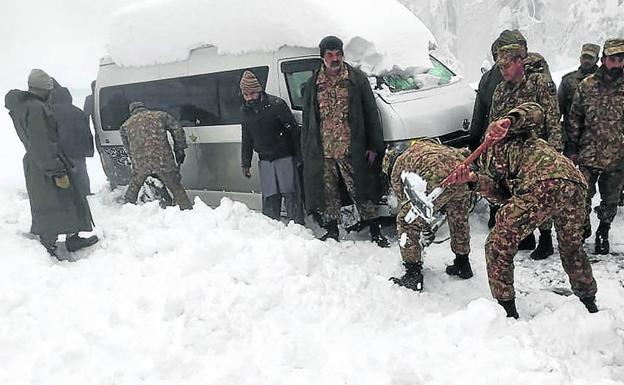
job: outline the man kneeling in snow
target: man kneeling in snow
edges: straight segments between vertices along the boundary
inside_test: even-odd
[[[582,236],[587,185],[583,176],[569,159],[562,155],[545,141],[538,138],[535,133],[544,123],[544,111],[538,103],[522,103],[512,110],[502,119],[491,123],[487,130],[498,141],[482,155],[477,163],[478,171],[472,171],[466,166],[460,166],[451,177],[453,184],[475,183],[479,192],[493,202],[503,204],[496,216],[496,223],[486,241],[485,252],[489,282],[492,294],[505,309],[508,317],[518,318],[515,301],[513,262],[520,241],[546,220],[552,217],[557,235],[560,255],[563,267],[568,276],[574,293],[592,314],[598,311],[594,300],[597,288],[587,256],[582,246]]]
[[[461,150],[445,146],[429,139],[421,139],[415,141],[408,149],[398,156],[388,173],[391,177],[392,186],[399,201],[400,208],[396,220],[397,231],[399,238],[399,242],[405,273],[401,278],[390,278],[394,283],[413,290],[421,291],[423,287],[422,262],[422,250],[421,239],[422,233],[430,230],[429,225],[419,217],[412,223],[406,222],[406,216],[410,210],[411,204],[404,191],[400,175],[404,172],[414,172],[427,181],[427,194],[437,186],[460,164],[466,159]],[[435,208],[446,210],[451,237],[451,249],[455,255],[454,263],[446,269],[447,274],[454,275],[467,280],[473,276],[468,256],[470,249],[470,234],[468,217],[470,204],[470,192],[466,184],[449,188],[435,200]]]

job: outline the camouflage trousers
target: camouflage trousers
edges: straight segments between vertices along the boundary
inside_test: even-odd
[[[175,201],[181,210],[192,208],[192,204],[184,188],[181,183],[181,176],[179,172],[171,172],[155,173],[138,170],[133,169],[133,174],[127,190],[125,196],[126,201],[132,203],[136,203],[140,189],[148,176],[153,176],[159,179],[171,192]]]
[[[584,205],[586,192],[584,187],[573,182],[559,179],[539,182],[531,192],[514,196],[498,211],[495,224],[486,241],[485,250],[488,277],[492,295],[498,300],[509,300],[515,298],[513,258],[517,252],[519,242],[535,229],[538,224],[549,218],[553,219],[557,237],[560,256],[563,267],[569,278],[574,294],[581,298],[585,298],[595,295],[597,288],[587,256],[582,246],[582,232],[585,209]]]
[[[457,255],[468,255],[470,252],[470,238],[469,217],[470,201],[468,196],[462,198],[449,201],[444,207],[446,212],[451,239],[451,250]],[[405,217],[411,208],[411,204],[407,202],[400,209],[396,219],[397,232],[399,239],[399,243],[402,260],[407,263],[415,263],[422,262],[422,247],[420,241],[421,233],[429,230],[429,225],[420,218],[409,224],[405,222]]]
[[[585,219],[585,223],[588,223],[592,208],[591,202],[596,192],[596,183],[598,183],[598,189],[600,193],[601,199],[600,205],[597,209],[597,215],[600,222],[612,223],[616,215],[621,191],[624,184],[624,167],[620,167],[607,171],[584,166],[580,166],[579,169],[583,174],[588,184],[587,203]]]
[[[377,208],[374,202],[370,201],[357,202],[355,198],[355,186],[352,168],[347,159],[340,159],[324,158],[324,186],[325,206],[323,216],[323,221],[335,221],[340,219],[341,197],[340,180],[342,180],[351,199],[355,204],[362,221],[373,219],[377,217]]]

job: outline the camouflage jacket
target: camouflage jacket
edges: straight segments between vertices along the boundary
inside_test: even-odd
[[[322,66],[317,79],[319,111],[321,126],[321,138],[323,147],[324,157],[327,158],[342,159],[346,157],[349,149],[350,135],[348,121],[349,88],[348,86],[349,80],[347,66],[343,65],[342,69],[336,78],[333,79],[326,75],[325,66]]]
[[[560,116],[556,94],[556,88],[554,83],[545,75],[541,73],[525,73],[523,79],[517,84],[507,81],[500,83],[496,88],[494,92],[490,114],[490,121],[501,119],[513,109],[523,103],[532,102],[538,103],[544,109],[545,121],[542,127],[538,129],[536,133],[538,137],[547,140],[549,144],[559,151],[562,149],[562,136],[559,121]]]
[[[552,78],[548,64],[545,59],[541,54],[534,52],[529,52],[526,58],[523,59],[523,63],[526,73],[540,73],[547,77],[551,82]]]
[[[489,148],[485,153],[481,155],[477,163],[478,189],[487,199],[495,203],[502,204],[513,195],[530,193],[538,182],[556,179],[568,180],[586,187],[586,183],[584,177],[571,161],[557,151],[542,139],[536,137],[535,130],[541,127],[544,115],[541,107],[535,103],[525,103],[514,109],[505,116],[513,121],[506,138]]]
[[[563,76],[558,89],[558,99],[560,112],[563,117],[563,137],[562,137],[565,150],[565,153],[569,152],[569,140],[570,112],[574,94],[578,86],[581,81],[596,71],[598,67],[596,65],[591,71],[586,73],[582,72],[580,68]]]
[[[419,174],[427,183],[427,193],[429,193],[436,187],[461,163],[465,160],[466,154],[460,149],[445,146],[430,139],[418,139],[405,151],[397,158],[392,169],[391,178],[392,187],[399,201],[400,207],[409,201],[403,190],[403,186],[401,180],[401,175],[403,171]],[[441,208],[452,200],[457,200],[466,198],[469,193],[467,185],[458,185],[447,188],[443,193],[435,202],[436,208]]]
[[[624,79],[620,78],[615,81],[609,78],[602,65],[594,74],[588,77],[580,83],[574,95],[570,116],[570,127],[569,132],[571,153],[579,155],[577,159],[578,164],[603,170],[608,169],[624,156]]]
[[[144,108],[135,110],[128,120],[121,125],[120,132],[126,150],[132,162],[133,168],[151,173],[178,171],[178,167],[174,159],[168,137],[167,132],[171,133],[174,143],[174,150],[184,150],[187,146],[184,130],[179,123],[171,115],[161,111],[150,111]]]

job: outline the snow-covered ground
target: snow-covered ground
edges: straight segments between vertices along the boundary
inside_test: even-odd
[[[37,241],[25,236],[30,224],[29,207],[24,190],[0,189],[0,242],[3,246],[0,262],[0,384],[128,385],[133,384],[584,384],[621,384],[624,378],[624,256],[605,256],[592,263],[598,286],[599,313],[590,315],[576,298],[557,295],[548,288],[569,286],[556,256],[540,262],[529,260],[527,252],[517,255],[516,282],[520,320],[509,320],[490,296],[485,273],[483,245],[486,232],[486,206],[480,203],[472,217],[472,260],[475,277],[465,282],[446,275],[443,267],[453,259],[447,243],[431,246],[425,260],[425,291],[420,294],[390,284],[388,277],[403,273],[396,240],[390,249],[381,249],[366,241],[367,233],[343,242],[319,242],[308,229],[270,220],[238,203],[226,200],[215,210],[197,201],[194,211],[162,210],[154,203],[138,206],[114,203],[121,191],[109,192],[103,189],[90,199],[101,242],[90,250],[78,252],[79,262],[59,262],[49,257]],[[615,251],[624,251],[621,241],[624,225],[621,211],[615,222],[612,239]]]

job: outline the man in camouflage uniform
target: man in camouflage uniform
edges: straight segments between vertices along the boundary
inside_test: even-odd
[[[618,199],[624,183],[624,81],[623,77],[624,57],[624,39],[611,39],[604,42],[602,64],[598,70],[580,83],[574,95],[570,116],[570,158],[576,162],[588,182],[587,210],[584,222],[586,227],[583,236],[587,239],[591,234],[589,216],[591,209],[591,201],[596,191],[595,185],[597,181],[601,197],[601,202],[597,212],[600,223],[596,233],[595,250],[596,254],[609,254],[608,234],[612,222],[617,212]]]
[[[187,146],[184,130],[178,122],[170,115],[162,111],[149,111],[142,102],[132,102],[129,107],[131,117],[120,127],[120,132],[124,146],[132,164],[132,178],[125,195],[126,202],[136,203],[139,192],[147,176],[156,176],[171,191],[176,202],[182,210],[191,209],[192,205],[181,183],[181,176],[178,167],[183,163],[185,156],[184,150]],[[172,153],[167,134],[171,133],[174,143],[175,160]]]
[[[543,107],[545,115],[545,124],[538,128],[537,136],[545,140],[558,151],[562,149],[561,136],[561,128],[559,122],[559,111],[555,85],[549,77],[539,72],[526,72],[523,56],[524,49],[518,43],[499,47],[497,64],[505,80],[497,86],[494,92],[490,117],[492,121],[500,119],[516,106],[526,102],[535,102]],[[552,224],[547,219],[540,227],[540,237],[538,246],[531,254],[532,259],[543,259],[553,254],[553,250],[551,231]],[[521,250],[534,248],[533,234],[529,233],[526,241]]]
[[[574,94],[579,83],[584,79],[598,70],[597,62],[599,57],[600,47],[595,44],[587,43],[582,46],[580,61],[580,65],[578,69],[563,76],[558,91],[559,110],[563,117],[562,136],[564,150],[562,151],[567,157],[570,153],[569,132],[570,128],[570,112]]]
[[[396,221],[399,244],[405,272],[401,278],[391,278],[394,283],[418,291],[423,289],[421,233],[430,231],[429,225],[419,217],[412,223],[407,223],[405,219],[412,205],[404,191],[401,176],[403,172],[409,172],[416,173],[427,182],[427,194],[436,187],[460,164],[465,160],[465,155],[461,150],[445,146],[429,139],[418,139],[407,150],[397,157],[391,169],[391,183],[399,202],[399,210]],[[435,208],[446,212],[451,238],[451,249],[456,256],[452,265],[446,267],[446,274],[455,275],[463,279],[467,279],[473,276],[468,256],[470,251],[470,232],[468,219],[470,204],[470,192],[466,184],[448,187],[435,201]]]
[[[489,282],[492,294],[505,309],[508,317],[518,318],[515,302],[513,259],[518,249],[519,242],[545,220],[552,218],[557,232],[559,251],[563,267],[569,278],[573,292],[591,313],[598,311],[595,302],[597,288],[587,256],[582,246],[581,236],[585,211],[583,203],[587,189],[584,177],[571,161],[538,136],[544,123],[544,112],[541,106],[532,102],[523,104],[513,109],[498,121],[492,123],[488,129],[494,139],[499,140],[479,158],[477,173],[462,165],[451,178],[453,183],[474,182],[477,190],[489,199],[503,204],[498,213],[496,224],[486,240],[485,252]]]
[[[495,88],[504,80],[501,71],[495,64],[492,68],[483,75],[479,83],[473,111],[471,126],[471,137],[469,147],[473,152],[479,145],[483,138],[487,126],[490,121],[490,112],[492,103],[492,99]],[[521,55],[523,59],[524,69],[526,73],[541,73],[549,79],[551,79],[548,64],[541,54],[533,52],[527,52],[527,42],[523,35],[517,30],[504,30],[494,42],[491,48],[493,60],[497,60],[497,52],[500,47],[511,44],[519,44],[521,47]],[[488,221],[488,227],[491,228],[494,226],[496,211],[496,206],[490,205],[490,217]],[[535,248],[533,235],[528,241],[527,249],[531,249]]]
[[[369,224],[371,239],[381,247],[389,247],[389,242],[382,234],[377,216],[376,203],[381,195],[381,163],[378,155],[383,153],[385,147],[381,125],[374,96],[367,77],[364,73],[344,62],[342,41],[334,36],[326,36],[319,44],[323,65],[313,75],[306,84],[303,95],[303,118],[301,134],[301,149],[303,161],[303,175],[305,203],[308,211],[321,213],[327,233],[321,239],[339,239],[338,223],[341,205],[341,180],[350,198],[356,205],[362,221]]]

